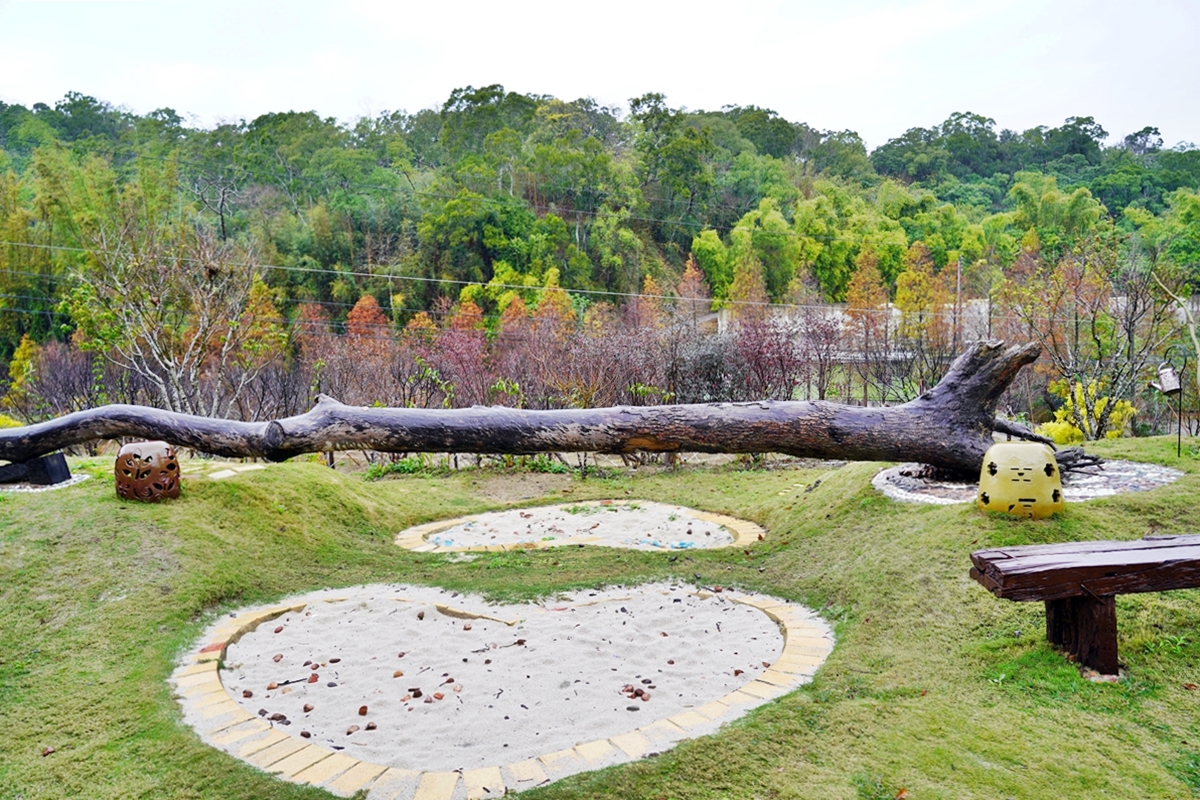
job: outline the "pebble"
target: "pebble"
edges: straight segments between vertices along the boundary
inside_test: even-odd
[[[351,725],[347,730],[346,735],[350,735],[360,730],[359,725]]]
[[[368,722],[364,729],[368,730],[368,731],[377,729],[377,724],[374,722]]]
[[[281,625],[282,626],[278,626],[274,629],[274,633],[278,634],[279,633],[283,631],[284,627]]]
[[[319,679],[319,675],[314,672],[309,675],[307,682],[310,683],[316,683]]]
[[[305,730],[300,732],[300,736],[303,738],[311,738],[311,734],[309,731]]]
[[[314,708],[315,707],[311,704],[306,704],[303,706],[303,710],[306,714],[307,713],[311,712]]]
[[[44,757],[48,756],[57,751],[53,746],[48,746],[44,748],[41,755]]]
[[[403,676],[404,675],[403,671],[399,670],[395,670],[393,674],[393,678],[398,678]]]
[[[630,705],[632,706],[627,706],[627,711],[631,711],[635,712],[640,710],[640,707],[635,705]]]
[[[277,654],[271,659],[276,663],[277,663],[282,660],[283,656],[283,654]]]
[[[278,684],[275,682],[271,682],[267,684],[266,688],[268,691],[273,690],[278,688]]]
[[[358,710],[358,716],[366,716],[368,713],[368,705],[361,705]]]

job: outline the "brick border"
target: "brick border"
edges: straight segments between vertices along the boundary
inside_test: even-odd
[[[600,537],[574,537],[567,539],[512,544],[448,546],[438,545],[427,541],[427,537],[458,525],[479,520],[495,511],[436,521],[405,529],[395,536],[395,545],[417,552],[443,553],[482,552],[496,552],[537,549],[586,544],[600,544]],[[638,503],[660,506],[689,516],[694,519],[724,526],[733,533],[733,542],[715,547],[697,548],[706,550],[730,547],[746,547],[766,536],[766,530],[755,523],[729,516],[702,511],[687,507],[640,499],[582,501],[542,506],[530,506],[527,510],[532,511],[582,506],[599,507],[610,505]]]
[[[765,672],[733,692],[705,704],[616,735],[521,761],[455,772],[410,770],[362,761],[293,736],[250,714],[225,691],[219,671],[227,646],[265,622],[304,610],[308,603],[282,604],[230,615],[207,630],[199,642],[187,652],[170,678],[186,719],[206,743],[290,782],[319,786],[341,797],[366,789],[377,800],[453,800],[500,797],[508,791],[520,791],[580,772],[636,760],[673,747],[678,741],[711,733],[723,724],[810,681],[835,644],[829,627],[805,607],[765,596],[726,591],[720,595],[730,601],[757,608],[782,627],[784,650]],[[706,599],[714,594],[698,590],[695,594]]]

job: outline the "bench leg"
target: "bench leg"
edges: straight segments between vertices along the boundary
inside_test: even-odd
[[[1114,595],[1097,598],[1089,596],[1080,596],[1045,602],[1047,640],[1076,656],[1078,662],[1102,674],[1114,675],[1119,673],[1117,653],[1117,628]]]

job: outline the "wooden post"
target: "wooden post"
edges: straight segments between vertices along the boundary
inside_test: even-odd
[[[1117,630],[1115,606],[1115,595],[1096,597],[1083,595],[1045,602],[1047,640],[1074,655],[1078,662],[1104,675],[1115,675],[1120,672],[1117,654]]]

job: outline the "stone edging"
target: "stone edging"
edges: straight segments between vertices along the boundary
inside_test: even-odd
[[[1160,465],[1109,458],[1098,473],[1075,476],[1063,484],[1063,496],[1068,505],[1098,499],[1132,491],[1146,491],[1173,483],[1185,475],[1184,471]],[[979,482],[926,481],[916,490],[897,485],[896,481],[901,478],[904,470],[920,467],[915,464],[901,464],[879,470],[871,479],[872,486],[893,501],[942,505],[975,503]]]
[[[42,486],[37,486],[23,483],[15,484],[0,484],[0,492],[17,493],[40,493],[59,490],[81,483],[89,479],[92,476],[82,473],[77,473],[67,480],[54,484]]]
[[[492,512],[435,521],[408,528],[397,534],[394,541],[396,545],[417,552],[441,553],[476,552],[498,552],[516,550],[542,549],[574,545],[594,544],[600,541],[599,537],[575,537],[545,541],[537,541],[515,544],[449,546],[437,545],[426,540],[429,536],[462,524],[479,520]],[[766,530],[755,523],[730,516],[712,513],[681,506],[656,503],[674,509],[695,519],[724,526],[733,533],[733,541],[728,544],[704,549],[719,549],[723,547],[746,547],[766,536]],[[603,505],[657,502],[638,499],[581,501],[544,506],[532,506],[527,509],[533,511],[574,506],[599,507]]]
[[[344,797],[366,789],[370,797],[410,800],[451,800],[498,797],[509,791],[519,791],[570,775],[614,764],[633,761],[671,747],[680,740],[703,735],[761,705],[808,683],[834,647],[830,629],[805,607],[765,597],[725,591],[721,596],[730,601],[758,608],[781,626],[784,637],[784,650],[768,669],[755,679],[719,699],[621,734],[514,763],[453,772],[422,772],[366,762],[295,737],[250,714],[227,693],[218,672],[228,645],[261,625],[287,613],[303,611],[307,603],[278,605],[230,616],[207,630],[199,643],[185,655],[170,679],[186,716],[205,742],[289,782],[319,786]],[[699,597],[712,597],[710,592],[696,592]]]

